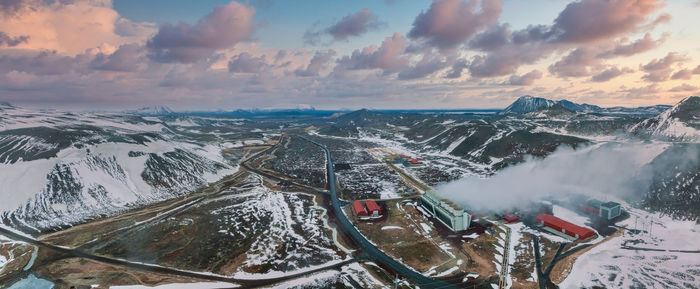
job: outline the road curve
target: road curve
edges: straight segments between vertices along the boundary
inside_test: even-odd
[[[322,148],[325,152],[327,159],[328,180],[333,209],[338,220],[345,230],[356,243],[359,244],[370,260],[371,259],[386,266],[397,273],[409,279],[422,288],[458,288],[455,285],[441,280],[429,278],[413,270],[398,262],[384,253],[366,239],[352,224],[342,210],[342,206],[336,191],[336,182],[330,150],[324,145],[303,136],[300,137]]]
[[[156,265],[136,262],[92,254],[78,250],[49,244],[4,228],[0,226],[0,234],[4,235],[13,239],[35,245],[47,248],[54,251],[76,257],[88,259],[104,263],[122,266],[143,271],[168,274],[179,276],[239,284],[244,288],[250,288],[272,284],[321,271],[338,268],[350,263],[358,261],[352,258],[344,261],[302,272],[274,278],[258,279],[242,279],[220,275],[209,273],[184,270]]]

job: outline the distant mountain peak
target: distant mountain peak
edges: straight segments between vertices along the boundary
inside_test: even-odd
[[[166,106],[146,106],[148,107],[143,107],[133,110],[129,110],[125,112],[135,114],[142,115],[167,115],[172,114],[175,112],[174,111]]]
[[[531,96],[532,95],[525,95],[518,98],[517,100],[500,112],[500,114],[522,114],[553,106],[555,102],[551,100],[543,98]]]

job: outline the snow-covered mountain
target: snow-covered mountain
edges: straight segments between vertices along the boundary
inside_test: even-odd
[[[642,136],[649,136],[658,138],[687,141],[700,141],[700,97],[696,96],[691,96],[681,101],[676,105],[657,116],[647,119],[632,127],[629,131],[634,134]]]
[[[574,112],[603,114],[608,115],[652,116],[655,116],[671,107],[667,105],[658,105],[632,108],[626,107],[615,107],[603,108],[596,105],[584,104],[575,103],[565,99],[556,101],[543,98],[526,95],[520,97],[514,102],[499,113],[502,115],[515,115],[528,113],[552,107],[557,104],[566,109]]]
[[[520,114],[534,111],[538,110],[542,108],[547,108],[553,106],[555,103],[555,101],[543,98],[530,96],[531,95],[525,95],[517,99],[517,100],[500,112],[500,114]]]
[[[128,110],[124,112],[134,114],[141,115],[153,116],[164,115],[169,115],[174,113],[175,112],[171,109],[165,106],[151,106],[147,107],[143,107],[133,110]]]
[[[169,117],[160,118],[121,114],[60,112],[56,111],[40,111],[14,107],[3,109],[0,121],[0,195],[4,197],[0,207],[1,218],[4,223],[31,233],[74,224],[100,215],[117,213],[132,207],[179,196],[195,190],[234,172],[237,168],[236,163],[225,160],[217,143],[207,141],[218,132],[198,133],[195,122]],[[207,128],[217,124],[206,123]],[[200,122],[208,120],[195,119]]]

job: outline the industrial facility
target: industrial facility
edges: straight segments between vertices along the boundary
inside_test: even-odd
[[[365,220],[374,219],[378,218],[382,216],[382,210],[380,206],[376,202],[372,200],[368,200],[364,202],[358,200],[353,202],[352,205],[353,211],[356,217],[361,220]]]
[[[387,162],[397,164],[401,164],[405,166],[416,166],[423,165],[423,161],[426,159],[420,158],[414,158],[406,155],[400,154],[393,154],[385,157],[384,160]]]
[[[469,228],[471,221],[471,215],[461,208],[447,200],[444,200],[438,197],[432,190],[428,190],[419,198],[421,206],[427,210],[431,214],[450,229],[455,232],[465,230]]]
[[[588,228],[579,226],[568,222],[551,215],[547,214],[540,214],[536,217],[536,221],[544,230],[572,241],[577,240],[585,240],[595,236],[595,232]]]
[[[597,216],[606,220],[610,220],[620,216],[622,212],[620,204],[615,202],[604,202],[593,199],[589,199],[585,204],[581,205],[581,210],[591,215]]]

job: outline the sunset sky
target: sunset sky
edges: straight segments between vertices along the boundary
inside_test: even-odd
[[[178,110],[315,107],[319,109],[393,108],[398,109],[431,108],[502,108],[524,94],[608,106],[632,106],[674,103],[687,96],[700,94],[700,1],[607,0],[555,1],[478,0],[308,1],[261,0],[257,1],[87,0],[0,0],[0,99],[20,106],[69,109],[120,109],[162,104]]]

